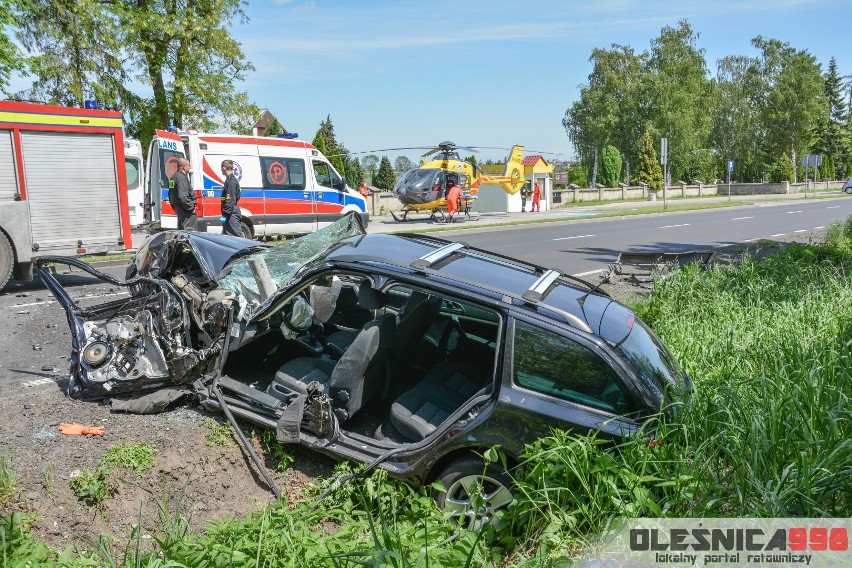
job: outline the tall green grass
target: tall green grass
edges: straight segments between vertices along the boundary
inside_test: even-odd
[[[852,512],[852,285],[852,219],[830,228],[825,245],[797,245],[760,262],[744,257],[737,268],[716,267],[704,272],[694,265],[656,285],[650,297],[635,307],[640,316],[653,327],[688,370],[696,388],[691,404],[673,420],[660,421],[657,433],[644,432],[610,450],[596,437],[575,437],[559,432],[527,448],[525,459],[516,472],[520,494],[505,518],[504,543],[523,550],[532,564],[544,564],[586,545],[589,537],[602,531],[619,518],[640,516],[721,517],[848,517]]]

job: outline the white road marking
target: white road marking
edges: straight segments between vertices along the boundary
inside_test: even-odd
[[[578,235],[580,236],[576,236],[559,238],[552,239],[553,241],[557,241],[564,240],[582,238],[593,237],[596,235]]]
[[[799,213],[803,212],[800,210],[795,210],[797,211],[790,211],[786,212],[789,214]]]
[[[777,237],[784,236],[784,233],[778,233],[780,234],[774,234],[770,236],[772,237]]]
[[[598,273],[605,271],[605,269],[596,269],[598,270],[594,270],[576,274],[575,274],[571,276],[577,277],[581,277],[590,275]]]
[[[740,217],[731,219],[732,221],[739,220],[751,219],[755,218],[751,216],[748,216],[744,217]]]
[[[826,208],[828,209],[839,208],[839,206],[827,206]]]
[[[683,227],[690,226],[690,224],[686,223],[688,224],[678,224],[674,225],[666,226],[659,227],[660,229],[673,228]]]
[[[815,229],[813,230],[817,230],[824,229],[824,226],[818,226],[813,228]]]
[[[808,230],[804,230],[805,229],[801,230],[795,230],[792,232],[797,233],[801,233],[808,232]]]
[[[755,238],[748,239],[742,242],[752,242],[761,240],[761,238],[759,237]]]

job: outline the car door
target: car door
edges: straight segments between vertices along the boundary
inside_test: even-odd
[[[313,192],[314,209],[318,228],[322,228],[339,219],[344,208],[345,182],[328,162],[315,158],[311,161],[316,185]]]
[[[575,334],[549,322],[519,314],[510,318],[508,324],[508,338],[499,403],[501,407],[494,417],[507,423],[502,425],[519,433],[514,442],[520,447],[550,433],[554,427],[583,434],[599,430],[606,437],[617,439],[634,432],[640,425],[638,419],[642,413],[616,364],[599,345],[578,333]]]
[[[257,227],[257,234],[276,235],[292,235],[310,233],[317,229],[314,199],[315,195],[306,170],[305,159],[300,157],[278,155],[260,156],[260,162],[264,202],[264,220],[266,227]]]

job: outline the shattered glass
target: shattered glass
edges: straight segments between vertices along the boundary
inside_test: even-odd
[[[293,278],[304,266],[321,257],[334,246],[350,237],[367,234],[357,215],[350,214],[325,228],[275,247],[240,258],[227,266],[219,277],[219,287],[234,292],[242,309],[239,314],[240,319],[250,319],[251,315],[259,312],[265,302],[261,298],[259,287],[249,263],[254,259],[263,259],[271,277],[278,290],[286,288]]]

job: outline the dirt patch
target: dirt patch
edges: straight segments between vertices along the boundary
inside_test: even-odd
[[[154,416],[112,414],[108,406],[93,402],[74,401],[65,397],[68,335],[67,327],[55,324],[65,317],[57,307],[41,327],[38,335],[28,335],[19,322],[8,330],[6,359],[18,366],[18,372],[33,376],[35,380],[22,386],[6,381],[0,382],[0,423],[3,427],[0,449],[21,483],[16,509],[35,514],[34,533],[56,549],[78,544],[89,547],[102,534],[114,535],[121,544],[141,518],[143,530],[149,532],[163,526],[161,511],[173,519],[179,514],[189,520],[190,531],[197,531],[210,521],[243,516],[274,501],[273,494],[232,435],[225,446],[206,444],[211,431],[204,422],[211,419],[223,424],[223,416],[208,413],[194,402]],[[140,475],[123,471],[117,492],[99,507],[89,506],[72,492],[69,481],[87,468],[96,468],[105,451],[118,443],[153,443],[157,450],[153,467]],[[299,500],[302,489],[316,478],[330,476],[335,462],[319,454],[299,447],[287,447],[293,465],[279,472],[277,460],[266,455],[266,468],[289,504]],[[629,276],[599,279],[602,289],[624,302],[649,294],[654,281]],[[712,262],[735,263],[745,254],[760,258],[788,247],[792,240],[715,249]],[[63,421],[106,427],[105,436],[64,436],[57,431]],[[823,242],[825,231],[797,234],[797,242]],[[30,364],[35,352],[43,363]],[[255,436],[256,449],[262,450],[259,439]]]

